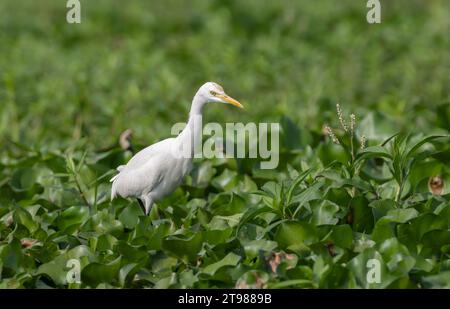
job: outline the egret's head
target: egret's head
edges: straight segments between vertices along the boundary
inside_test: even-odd
[[[197,93],[197,95],[201,96],[205,101],[207,103],[212,102],[230,104],[243,109],[243,105],[241,103],[227,95],[219,84],[212,82],[206,82],[205,84],[201,86]]]

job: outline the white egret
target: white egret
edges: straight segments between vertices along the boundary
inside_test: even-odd
[[[181,133],[176,137],[163,140],[147,147],[133,156],[126,165],[120,166],[116,169],[120,172],[112,178],[111,200],[118,195],[124,198],[131,197],[136,197],[144,209],[145,214],[149,213],[153,204],[173,192],[192,168],[192,161],[194,153],[194,140],[200,137],[202,128],[195,124],[195,119],[202,115],[202,110],[204,105],[211,102],[222,103],[227,103],[242,108],[244,107],[237,101],[226,94],[221,86],[213,82],[207,82],[199,88],[192,101],[188,123]],[[188,149],[187,156],[185,150]]]

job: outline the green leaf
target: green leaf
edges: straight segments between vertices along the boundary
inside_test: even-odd
[[[179,277],[179,281],[181,285],[182,288],[193,288],[196,282],[197,283],[198,282],[198,278],[197,275],[194,275],[193,270],[186,270],[181,273]]]
[[[427,288],[450,289],[450,270],[447,270],[435,275],[430,276],[426,277],[423,278],[424,287]]]
[[[122,267],[119,272],[119,283],[121,287],[123,287],[127,286],[132,279],[135,274],[137,273],[141,266],[137,263],[131,263]]]
[[[81,269],[90,262],[94,260],[94,256],[88,247],[83,245],[80,245],[58,256],[50,262],[43,264],[36,270],[36,275],[45,275],[49,277],[56,285],[61,286],[67,284],[67,281],[66,281],[69,270],[74,270],[73,265],[70,269],[68,262],[69,260],[74,259],[80,263]]]
[[[335,243],[334,244],[342,248],[350,249],[352,247],[353,241],[353,233],[351,227],[348,225],[337,225],[332,228],[332,232],[330,236],[331,240]]]
[[[426,247],[431,248],[435,253],[439,253],[443,252],[444,247],[450,244],[450,231],[448,230],[436,230],[428,232],[423,236],[422,240],[423,246]]]
[[[215,263],[208,265],[203,269],[202,273],[208,275],[212,276],[221,268],[227,266],[236,266],[240,260],[241,258],[240,256],[232,252],[228,253],[223,259]]]
[[[38,223],[34,221],[30,213],[26,210],[20,207],[17,207],[14,211],[13,217],[14,221],[26,227],[30,233],[34,233],[39,227]]]
[[[310,173],[310,169],[307,169],[307,170],[301,173],[294,181],[289,188],[289,189],[286,196],[286,201],[287,205],[289,205],[292,199],[293,194],[294,192],[298,187],[306,178]]]
[[[193,262],[197,260],[197,255],[202,247],[203,239],[201,233],[195,233],[189,237],[182,235],[170,236],[162,240],[162,249],[185,261]]]
[[[450,136],[446,135],[431,135],[422,139],[410,147],[405,157],[408,158],[410,158],[415,152],[417,150],[423,145],[426,143],[430,142],[435,139],[440,138],[446,137],[446,138],[450,137]]]
[[[241,212],[245,207],[246,202],[242,197],[234,193],[225,192],[223,193],[217,194],[211,202],[210,207],[213,214],[217,215],[228,216],[236,214]]]
[[[391,273],[400,276],[407,276],[409,271],[413,268],[415,264],[415,260],[410,254],[407,248],[398,241],[397,238],[391,238],[386,240],[379,245],[379,251],[383,257],[383,259],[386,263],[386,265]]]
[[[4,245],[0,245],[0,254],[1,268],[5,269],[9,269],[15,272],[19,270],[23,265],[24,257],[21,248],[20,240],[14,239],[9,243]]]
[[[334,203],[327,200],[324,200],[318,205],[312,208],[313,213],[311,223],[312,223],[318,226],[321,225],[333,225],[337,224],[339,220],[336,216],[336,214],[339,210],[339,206]]]
[[[123,226],[121,222],[115,219],[113,215],[106,210],[101,211],[96,213],[83,225],[82,230],[87,232],[94,231],[100,234],[105,234],[109,233],[115,236],[120,235],[123,231]]]
[[[414,208],[410,208],[408,209],[397,209],[389,210],[387,214],[384,218],[393,221],[391,222],[404,223],[408,221],[409,221],[418,216],[418,212]]]
[[[211,245],[216,245],[221,243],[225,243],[233,233],[233,229],[231,228],[226,228],[228,229],[218,230],[207,230],[200,232],[202,233],[203,241]]]
[[[191,173],[193,181],[193,186],[200,188],[205,188],[210,184],[211,180],[215,174],[215,169],[214,169],[211,161],[204,161],[198,168],[194,169],[192,173]],[[218,187],[226,186],[226,182],[223,178],[219,178],[217,179],[216,180],[216,184],[220,186]],[[231,176],[229,177],[233,177],[235,175]],[[222,176],[225,178],[225,175]]]
[[[442,216],[437,215],[430,213],[426,213],[412,220],[411,224],[411,228],[417,242],[421,241],[423,236],[427,233],[431,231],[438,230],[443,230],[448,228],[448,219]]]
[[[385,218],[381,218],[383,219],[378,220],[373,230],[372,235],[372,240],[376,242],[381,242],[385,240],[390,238],[395,237],[394,226],[394,225],[391,220]]]
[[[31,190],[36,183],[40,173],[39,169],[35,168],[17,168],[11,178],[11,185],[12,189],[18,192],[28,191]]]
[[[401,276],[393,275],[390,273],[382,256],[379,252],[372,248],[366,250],[355,257],[349,262],[349,268],[353,276],[355,277],[357,286],[363,288],[385,288],[391,284],[395,280]],[[378,272],[379,269],[379,276],[376,276]]]
[[[101,283],[110,283],[114,284],[118,278],[121,262],[121,257],[119,257],[114,260],[106,264],[96,263],[96,262],[88,264],[86,267],[84,267],[81,273],[81,279],[83,284],[86,284],[91,287],[96,287]]]
[[[394,138],[398,136],[399,134],[400,136],[400,132],[398,133],[396,133],[392,135],[382,142],[381,146],[383,146],[383,147],[390,141]]]
[[[211,183],[214,187],[220,190],[227,191],[232,190],[237,184],[238,180],[237,173],[228,169],[225,169],[222,174],[214,178],[213,179]]]
[[[274,238],[278,243],[281,248],[286,248],[294,250],[305,249],[307,246],[317,242],[318,241],[318,237],[316,229],[314,226],[306,222],[300,221],[290,221],[288,222],[284,222],[280,224],[274,237]]]
[[[260,252],[271,252],[277,248],[278,246],[277,242],[263,239],[258,239],[260,240],[254,240],[249,242],[244,245],[244,249],[246,254],[247,259],[251,260],[252,259],[258,256]]]
[[[374,224],[373,214],[371,209],[368,205],[368,201],[365,197],[361,196],[357,196],[351,200],[350,204],[351,210],[353,214],[353,227],[355,231],[368,233],[372,232]]]
[[[355,161],[355,164],[361,162],[359,161],[366,160],[372,158],[386,158],[391,160],[392,158],[391,154],[389,152],[386,148],[379,146],[372,146],[366,148],[357,154]]]
[[[397,208],[397,204],[394,200],[386,199],[382,199],[380,200],[376,200],[370,203],[369,205],[372,209],[375,223],[376,222],[381,218],[387,215],[388,212]]]
[[[129,229],[133,229],[137,224],[139,220],[139,216],[143,215],[143,211],[142,210],[137,204],[133,203],[123,209],[118,218],[120,221],[124,226],[125,227]]]
[[[291,203],[299,203],[299,207],[303,206],[306,203],[313,200],[318,199],[322,196],[322,195],[319,190],[324,184],[320,182],[316,182],[292,198]]]
[[[57,217],[56,224],[60,230],[64,230],[68,228],[69,227],[75,226],[77,227],[83,224],[89,217],[89,208],[86,206],[73,206],[65,210]]]

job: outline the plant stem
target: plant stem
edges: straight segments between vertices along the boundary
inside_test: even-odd
[[[73,175],[74,179],[77,189],[79,192],[82,198],[86,205],[90,207],[90,205],[86,198],[84,193],[78,180],[78,178],[75,172]]]

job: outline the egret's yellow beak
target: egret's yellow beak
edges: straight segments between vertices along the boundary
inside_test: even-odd
[[[225,102],[240,108],[244,108],[244,107],[241,103],[236,100],[225,94],[216,94],[216,96]]]

